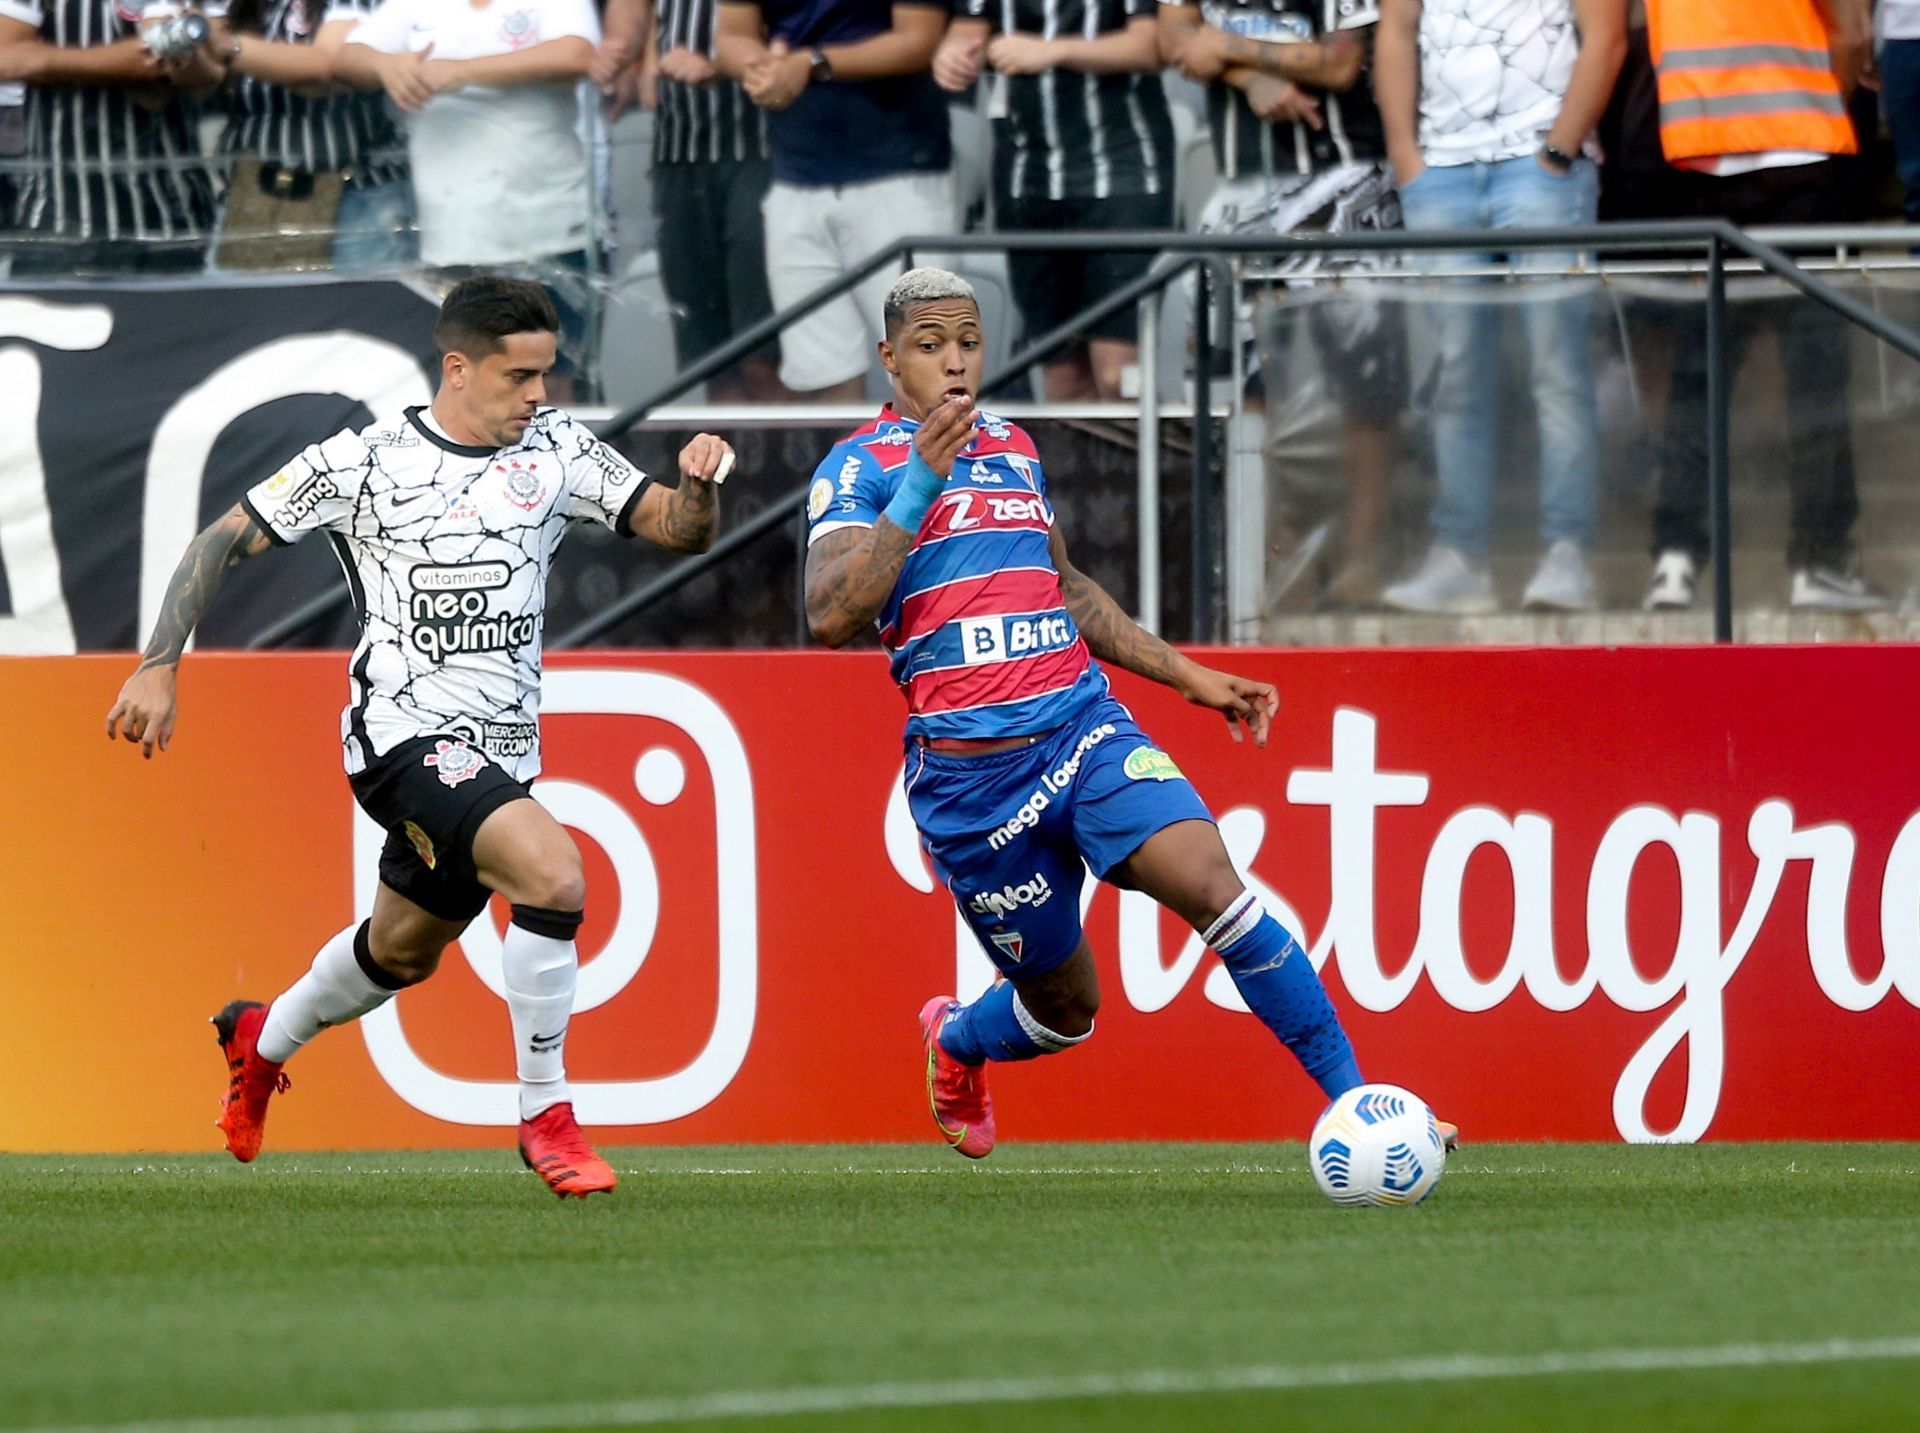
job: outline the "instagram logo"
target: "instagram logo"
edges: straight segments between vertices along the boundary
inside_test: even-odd
[[[546,674],[541,704],[545,716],[588,715],[644,717],[674,727],[699,753],[712,777],[717,993],[711,1029],[695,1058],[677,1070],[648,1080],[569,1080],[578,1117],[583,1124],[631,1125],[667,1122],[705,1108],[727,1088],[744,1060],[753,1032],[757,1000],[758,892],[752,778],[744,745],[727,714],[705,691],[675,676],[627,670],[564,669]],[[583,950],[574,1014],[606,1005],[630,985],[647,960],[661,922],[663,891],[653,851],[627,806],[608,791],[584,782],[542,779],[534,783],[534,795],[561,823],[602,848],[618,881],[619,914],[613,930],[599,950]],[[464,1079],[436,1069],[410,1043],[396,999],[359,1021],[373,1063],[384,1080],[407,1104],[435,1118],[458,1124],[512,1126],[519,1120],[515,1081]],[[637,750],[629,773],[633,792],[645,806],[666,812],[688,799],[686,763],[677,751],[657,744]],[[354,834],[356,921],[370,914],[385,833],[356,808]],[[500,933],[484,911],[461,936],[460,947],[482,985],[503,998]]]

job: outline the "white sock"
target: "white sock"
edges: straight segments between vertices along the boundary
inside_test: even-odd
[[[503,941],[503,974],[514,1039],[521,1119],[529,1121],[554,1105],[570,1100],[564,1069],[564,1038],[574,1001],[578,962],[575,941],[536,933],[522,926],[517,918],[508,928]]]
[[[362,960],[372,961],[364,949],[356,954],[356,943],[364,947],[366,923],[341,931],[321,948],[308,972],[272,1002],[258,1038],[258,1053],[272,1063],[282,1063],[323,1029],[355,1020],[389,1000],[397,990],[374,982],[363,967]]]

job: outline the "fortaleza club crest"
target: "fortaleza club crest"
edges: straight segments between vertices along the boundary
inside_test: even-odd
[[[495,463],[494,470],[504,481],[508,500],[520,508],[530,511],[537,507],[546,495],[545,483],[531,463],[524,464],[517,458],[504,463]]]
[[[455,787],[476,775],[488,761],[482,753],[463,742],[442,739],[435,742],[435,750],[423,758],[423,765],[436,768],[440,780],[449,787]]]

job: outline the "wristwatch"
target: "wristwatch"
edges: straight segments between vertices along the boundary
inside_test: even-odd
[[[823,83],[832,81],[834,77],[832,64],[822,49],[816,46],[809,49],[810,58],[809,83]]]
[[[1569,172],[1574,162],[1574,158],[1562,150],[1549,143],[1543,143],[1538,152],[1551,168],[1561,173]]]

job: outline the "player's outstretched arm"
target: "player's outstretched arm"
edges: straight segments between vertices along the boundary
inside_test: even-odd
[[[1100,586],[1071,563],[1057,524],[1050,535],[1050,553],[1060,576],[1064,603],[1094,657],[1170,687],[1192,703],[1222,712],[1235,742],[1242,740],[1242,724],[1258,746],[1265,746],[1271,719],[1279,704],[1275,687],[1194,663],[1131,619]]]
[[[718,489],[732,470],[735,453],[729,444],[718,436],[700,433],[682,449],[678,459],[681,483],[674,490],[651,484],[635,506],[629,521],[631,532],[673,552],[700,553],[711,548],[719,516]]]
[[[810,632],[816,640],[834,648],[845,645],[879,614],[894,589],[924,518],[951,473],[954,460],[972,439],[977,413],[970,397],[954,396],[932,411],[916,432],[907,472],[873,527],[830,532],[808,548],[805,577],[805,597]]]
[[[109,740],[117,734],[142,745],[143,756],[150,759],[156,747],[164,752],[171,739],[176,713],[176,669],[188,639],[210,605],[231,567],[271,546],[273,541],[243,506],[237,504],[192,540],[169,582],[154,631],[135,673],[127,680],[105,722]]]

